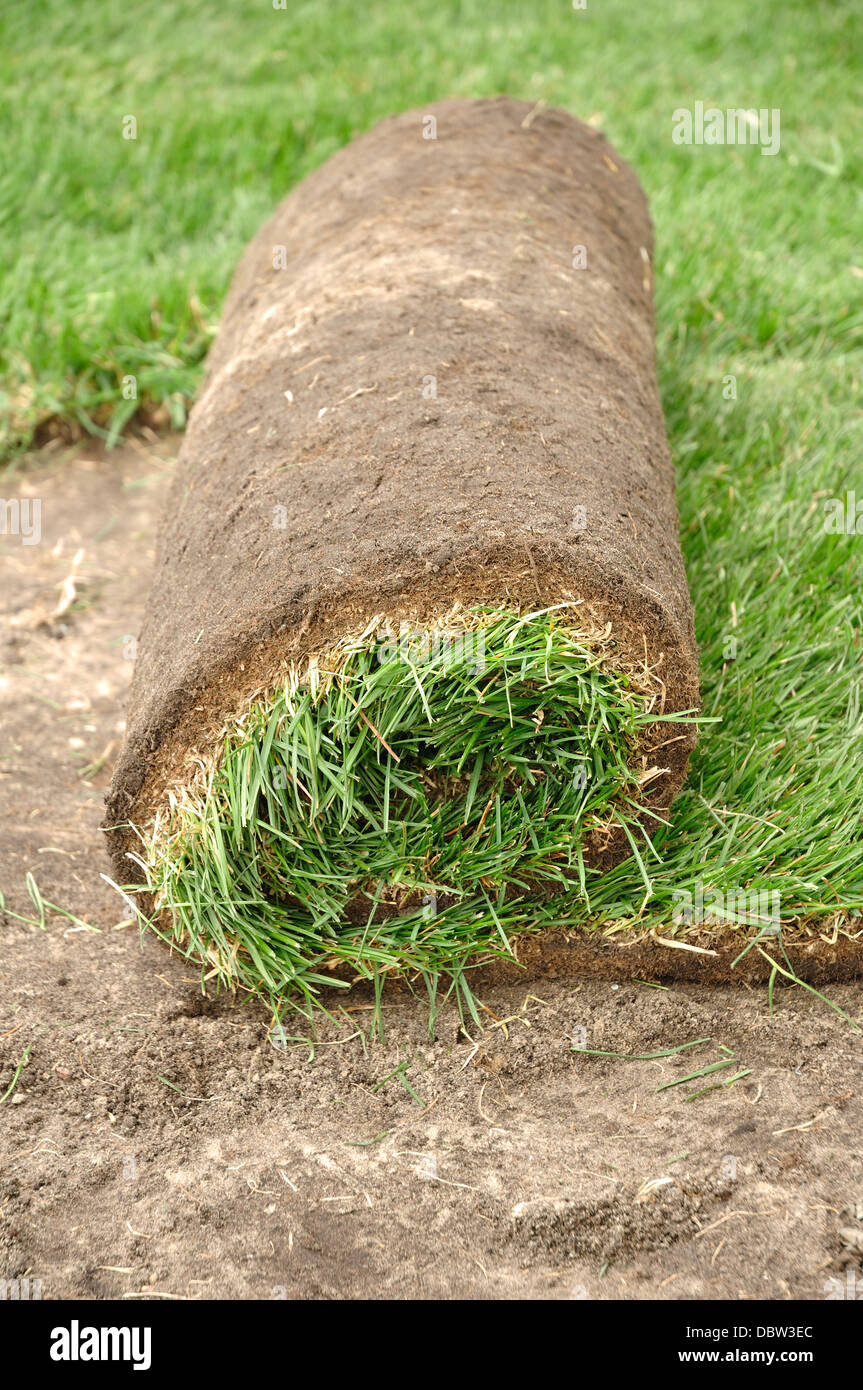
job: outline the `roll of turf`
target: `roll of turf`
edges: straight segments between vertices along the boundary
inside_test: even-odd
[[[637,178],[601,134],[560,111],[499,99],[445,102],[389,119],[336,154],[291,193],[245,251],[230,289],[203,392],[192,413],[164,521],[131,695],[127,734],[110,795],[106,829],[119,883],[141,885],[155,929],[217,979],[270,993],[314,996],[337,964],[364,975],[417,968],[430,981],[456,973],[481,949],[510,949],[513,934],[564,917],[595,875],[640,849],[682,784],[693,740],[698,675],[692,611],[679,544],[673,475],[655,376],[650,215]]]

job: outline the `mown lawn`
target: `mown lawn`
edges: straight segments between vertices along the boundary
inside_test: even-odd
[[[0,24],[2,323],[0,423],[4,450],[15,465],[40,424],[57,415],[113,438],[137,403],[122,400],[122,377],[135,374],[140,397],[179,425],[197,385],[231,272],[244,244],[288,188],[356,132],[395,110],[449,95],[509,94],[563,106],[600,125],[638,171],[651,199],[657,234],[656,281],[660,381],[679,481],[683,537],[701,644],[705,712],[721,719],[706,728],[670,832],[659,834],[646,920],[667,921],[673,890],[704,884],[780,889],[783,918],[863,907],[861,649],[861,535],[825,532],[823,503],[855,489],[863,501],[860,399],[863,280],[860,92],[863,14],[855,4],[687,0],[652,4],[591,0],[583,12],[560,0],[520,3],[438,0],[433,5],[318,3],[157,3],[132,7],[114,0],[7,2]],[[672,143],[672,112],[700,100],[706,105],[781,109],[781,151],[765,158],[756,147],[685,147]],[[591,887],[593,913],[628,920],[645,898],[642,876],[630,863]],[[137,139],[123,139],[122,122],[136,117]]]

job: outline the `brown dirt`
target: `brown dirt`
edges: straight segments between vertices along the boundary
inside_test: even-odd
[[[781,989],[771,1019],[763,988],[676,983],[661,991],[625,978],[526,977],[482,987],[489,1028],[464,1035],[450,1006],[428,1039],[424,1006],[403,990],[386,993],[386,1042],[373,1045],[345,1029],[325,1031],[313,1061],[303,1044],[271,1045],[264,1011],[232,997],[203,999],[194,972],[125,922],[122,903],[98,876],[108,865],[97,822],[120,732],[130,673],[121,640],[139,624],[174,440],[154,451],[126,446],[105,464],[93,453],[22,475],[19,488],[43,497],[45,541],[37,548],[3,540],[0,881],[10,907],[33,917],[23,877],[31,870],[45,897],[100,928],[94,935],[49,912],[45,930],[0,918],[0,1096],[24,1048],[33,1047],[16,1089],[0,1109],[0,1276],[41,1278],[45,1298],[109,1298],[148,1289],[193,1298],[367,1298],[821,1299],[863,1274],[849,1243],[863,1231],[863,1052],[860,1037],[803,991]],[[717,1058],[722,1045],[751,1073],[731,1088],[687,1102],[688,1084],[657,1093],[657,1085]],[[597,1049],[642,1053],[709,1035],[709,1045],[655,1063],[575,1056],[575,1040]],[[52,617],[78,548],[79,605]],[[353,1025],[368,1028],[370,996],[360,987],[342,999]],[[859,989],[837,983],[830,997],[858,1016]],[[396,1077],[374,1089],[403,1062],[419,1105]],[[81,775],[109,749],[101,769]]]
[[[365,626],[377,614],[424,623],[460,601],[544,605],[578,599],[587,629],[611,627],[622,665],[647,665],[667,712],[697,705],[697,664],[692,611],[680,550],[673,477],[655,375],[650,218],[638,179],[601,134],[563,112],[500,98],[448,101],[390,118],[340,151],[294,190],[250,244],[235,274],[199,401],[193,410],[164,523],[130,704],[128,738],[118,763],[106,825],[147,824],[166,782],[251,695],[274,684],[287,656],[298,660]],[[641,753],[666,772],[652,781],[646,803],[663,811],[681,785],[695,734],[691,723],[651,728]],[[121,829],[109,839],[118,877],[140,873],[124,856],[135,838]],[[622,830],[586,856],[609,864],[631,852]],[[586,248],[587,265],[573,268],[573,246]],[[429,116],[437,120],[437,139],[422,138]],[[584,530],[572,525],[576,507],[584,507]],[[422,394],[434,377],[435,398]]]

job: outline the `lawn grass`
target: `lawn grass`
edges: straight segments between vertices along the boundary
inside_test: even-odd
[[[282,13],[266,3],[211,7],[162,3],[132,11],[114,0],[32,6],[13,0],[0,19],[0,67],[5,156],[0,183],[0,225],[6,246],[0,302],[5,438],[10,455],[54,412],[106,433],[120,428],[134,404],[121,400],[121,377],[134,372],[140,393],[180,422],[197,383],[231,272],[243,245],[289,188],[348,138],[393,111],[447,95],[511,95],[560,105],[599,124],[636,168],[650,197],[657,232],[656,287],[660,384],[678,476],[683,545],[697,616],[705,710],[720,721],[705,728],[670,830],[658,829],[647,903],[641,868],[632,860],[591,886],[590,910],[575,902],[566,921],[668,925],[676,891],[696,885],[779,889],[784,922],[803,918],[857,932],[863,899],[861,760],[861,536],[824,531],[824,502],[853,490],[863,499],[860,399],[863,256],[861,252],[861,16],[855,4],[685,0],[672,5],[592,4],[577,12],[561,0],[522,5],[443,0],[433,6],[297,3]],[[781,152],[764,158],[757,147],[685,147],[671,142],[672,112],[695,103],[781,109]],[[121,121],[137,116],[138,140],[122,140]]]
[[[619,669],[611,648],[572,627],[573,604],[537,612],[479,608],[459,615],[457,625],[388,637],[374,628],[334,650],[232,722],[213,766],[200,766],[140,837],[157,930],[220,983],[264,992],[274,1003],[292,989],[314,1005],[321,985],[334,983],[323,967],[337,964],[373,980],[393,970],[419,973],[433,999],[440,979],[459,985],[466,965],[479,950],[510,952],[511,933],[533,929],[576,904],[589,913],[591,885],[602,877],[594,861],[616,839],[630,845],[648,891],[646,861],[654,852],[645,825],[662,818],[644,806],[658,769],[641,751],[659,744],[673,715],[661,713],[660,692],[645,671]]]

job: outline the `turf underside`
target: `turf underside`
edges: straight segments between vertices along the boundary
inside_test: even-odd
[[[221,983],[242,985],[277,999],[286,992],[310,999],[334,977],[321,969],[335,960],[372,979],[393,970],[418,973],[434,992],[439,980],[457,980],[470,958],[484,950],[509,951],[510,934],[589,914],[591,885],[599,872],[586,864],[585,845],[624,835],[648,886],[645,861],[653,850],[639,818],[646,789],[655,774],[638,752],[647,727],[659,718],[643,680],[610,667],[606,654],[560,620],[560,614],[479,610],[469,631],[370,636],[306,678],[255,704],[231,730],[207,780],[188,790],[148,838],[148,879],[162,913],[157,928]]]

